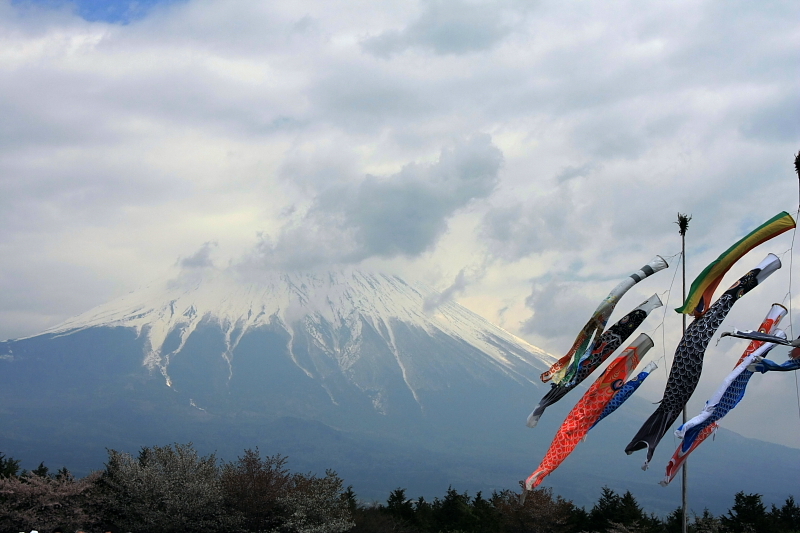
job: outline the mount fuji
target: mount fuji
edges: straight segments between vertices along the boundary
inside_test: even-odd
[[[412,495],[440,496],[449,486],[470,491],[512,488],[536,466],[573,401],[566,399],[553,406],[534,431],[525,427],[525,416],[547,389],[537,378],[555,358],[505,331],[431,289],[393,276],[355,270],[315,273],[254,272],[206,269],[185,270],[178,278],[155,284],[100,306],[33,337],[0,342],[0,450],[32,467],[43,460],[55,468],[65,465],[80,474],[101,467],[108,448],[135,452],[139,446],[192,441],[200,451],[232,460],[246,448],[288,455],[293,469],[319,471],[333,467],[364,498],[385,499],[389,491],[401,485]],[[650,406],[635,397],[588,436],[592,444],[581,446],[545,483],[580,505],[591,505],[603,485],[632,492],[646,509],[664,513],[676,507],[680,489],[656,485],[663,475],[656,467],[643,474],[638,461],[623,454],[624,442],[648,414]],[[798,450],[747,439],[721,430],[720,447],[695,452],[698,479],[693,488],[698,513],[706,506],[719,513],[731,504],[735,490],[763,493],[766,501],[783,502],[800,474]],[[769,456],[744,483],[724,477],[735,461],[753,462],[753,449]],[[671,451],[664,448],[654,461],[666,463]]]
[[[166,386],[215,404],[219,386],[229,394],[239,394],[246,387],[248,396],[258,395],[265,381],[306,381],[298,390],[307,396],[325,392],[323,404],[336,406],[349,402],[368,402],[376,414],[386,415],[391,411],[424,412],[430,396],[448,388],[472,382],[487,384],[494,380],[530,383],[555,360],[552,356],[501,329],[451,300],[432,306],[439,295],[428,287],[410,285],[398,277],[354,271],[318,274],[260,273],[258,279],[244,280],[234,271],[218,271],[176,280],[129,295],[85,313],[43,333],[60,337],[95,327],[130,328],[144,343],[143,366],[152,373],[162,374]],[[196,353],[186,347],[195,336],[213,337],[219,348],[207,363],[219,371],[207,384],[196,380]],[[213,383],[212,390],[200,387]]]

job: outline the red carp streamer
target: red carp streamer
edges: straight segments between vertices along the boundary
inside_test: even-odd
[[[614,360],[569,413],[560,428],[539,467],[525,482],[526,491],[536,487],[568,457],[580,441],[599,418],[604,409],[637,366],[644,355],[654,344],[649,336],[642,333],[635,340],[621,355]]]

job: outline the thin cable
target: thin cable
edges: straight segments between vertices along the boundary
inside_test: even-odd
[[[669,301],[676,276],[679,269],[678,267],[682,264],[683,259],[681,251],[679,253],[669,257],[671,258],[681,256],[678,262],[675,266],[673,277],[668,290],[666,291],[667,295],[666,301],[664,305],[664,312],[662,316],[662,320],[658,327],[662,327],[662,357],[664,360],[664,366],[665,376],[668,377],[667,368],[666,346],[665,335],[665,328],[664,326],[667,312],[669,308]]]
[[[796,392],[798,407],[798,415],[800,418],[800,385],[798,382],[797,372],[794,372],[795,381],[796,385]]]
[[[656,326],[645,332],[647,334],[652,337],[656,335],[654,334],[664,325],[660,324]]]
[[[790,339],[794,338],[793,330],[792,301],[792,283],[793,261],[794,254],[793,252],[794,244],[797,232],[797,228],[796,225],[792,233],[792,238],[790,247],[788,251],[790,254],[789,258],[790,260],[788,296],[789,298],[788,304],[789,314],[789,319]],[[799,188],[798,209],[795,218],[795,222],[800,216],[800,186]]]
[[[797,231],[796,225],[793,231],[790,249],[789,289],[789,303],[788,307],[789,311],[789,317],[790,338],[794,338],[793,330],[792,307],[792,284],[793,258],[794,254],[793,251],[795,239]],[[800,382],[799,384],[796,371],[795,374],[796,393],[798,408],[798,416],[800,419]],[[800,179],[800,167],[797,162],[800,161],[800,152],[795,157],[795,168],[799,181]],[[800,216],[800,181],[798,183],[798,209],[795,218],[795,223]]]
[[[661,256],[665,261],[680,256],[682,252],[678,252],[669,256]]]

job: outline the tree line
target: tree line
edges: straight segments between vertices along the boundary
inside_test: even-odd
[[[510,490],[496,491],[486,498],[480,491],[473,496],[450,487],[443,497],[410,499],[402,487],[392,491],[385,503],[363,503],[335,472],[327,471],[324,476],[289,472],[286,456],[277,455],[262,457],[258,449],[246,451],[233,462],[219,461],[214,453],[203,457],[189,444],[143,447],[136,456],[110,449],[105,469],[77,479],[65,467],[53,473],[43,464],[31,471],[20,471],[19,462],[0,453],[0,533],[38,530],[43,533],[61,526],[64,530],[121,531],[139,533],[244,533],[248,532],[308,533],[680,533],[680,508],[663,518],[645,512],[630,492],[619,494],[604,486],[598,499],[589,511],[553,493],[550,489],[535,489],[520,503],[520,493]],[[739,492],[727,513],[716,517],[707,510],[691,518],[689,529],[692,533],[724,533],[755,532],[800,533],[800,508],[790,495],[781,507],[767,508],[760,495]]]
[[[681,533],[681,509],[677,508],[663,519],[645,512],[628,490],[621,495],[607,487],[603,487],[599,498],[588,511],[559,496],[553,494],[551,489],[537,489],[529,493],[524,502],[520,503],[519,492],[508,490],[495,492],[487,499],[480,492],[473,497],[450,488],[442,499],[436,498],[430,503],[421,498],[414,500],[407,499],[404,489],[393,490],[385,504],[359,505],[351,504],[351,510],[356,524],[351,533],[391,532],[402,533],[438,533],[442,532],[485,533]],[[688,530],[693,533],[737,533],[741,532],[800,533],[800,508],[791,495],[780,508],[774,505],[768,510],[759,494],[747,494],[740,492],[735,495],[733,506],[726,513],[718,518],[705,509],[702,514],[691,516]]]

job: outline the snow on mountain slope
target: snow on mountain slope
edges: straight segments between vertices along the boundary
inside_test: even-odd
[[[499,328],[455,302],[447,301],[428,313],[425,302],[439,295],[435,290],[419,285],[412,286],[398,277],[352,270],[319,274],[266,272],[246,279],[234,270],[207,271],[201,276],[192,274],[134,292],[75,317],[45,332],[60,335],[98,326],[133,328],[148,341],[143,364],[164,374],[167,385],[171,385],[169,373],[170,358],[181,351],[187,340],[201,324],[212,323],[224,332],[226,350],[221,356],[227,361],[230,375],[234,373],[233,354],[240,340],[249,332],[261,327],[279,327],[289,333],[288,351],[294,363],[311,378],[315,372],[294,355],[295,337],[301,334],[311,338],[315,348],[334,360],[344,375],[360,360],[371,357],[369,351],[362,348],[365,327],[377,332],[392,354],[406,384],[416,400],[419,379],[411,377],[409,367],[414,365],[414,356],[398,349],[398,334],[408,335],[409,328],[433,337],[443,335],[476,349],[457,356],[459,364],[471,367],[472,374],[490,369],[520,382],[530,382],[554,360],[552,356]],[[165,340],[177,334],[180,339],[177,349],[165,350]],[[453,353],[441,354],[452,365]],[[426,357],[437,357],[427,352]]]

